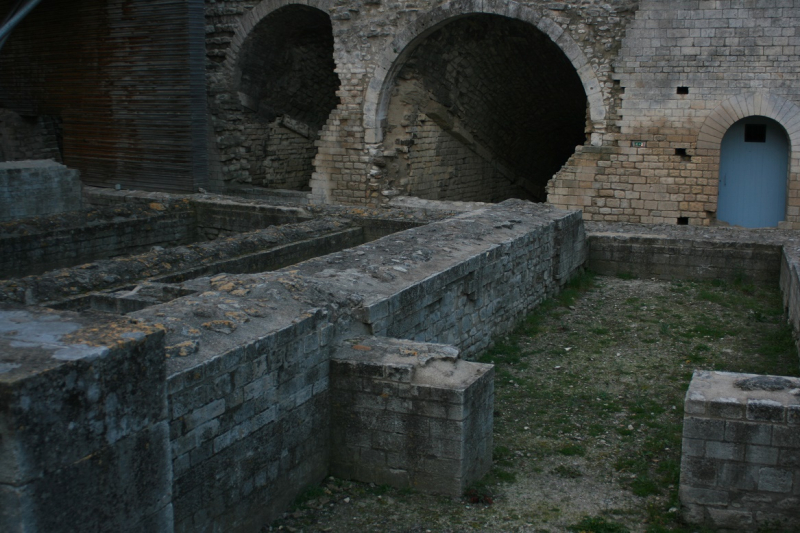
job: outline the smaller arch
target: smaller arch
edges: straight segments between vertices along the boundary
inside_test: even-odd
[[[225,60],[221,65],[229,84],[228,88],[234,90],[238,85],[240,76],[237,72],[239,53],[246,40],[254,28],[265,18],[273,12],[281,8],[294,5],[312,7],[324,12],[330,17],[329,0],[262,0],[241,18],[228,49]]]
[[[391,86],[395,76],[415,47],[414,45],[444,25],[458,18],[474,14],[493,14],[528,22],[547,35],[564,53],[574,67],[583,85],[588,102],[590,119],[594,123],[603,121],[607,117],[602,94],[602,87],[592,66],[578,45],[567,32],[552,20],[544,16],[540,8],[522,5],[512,0],[497,0],[489,3],[479,0],[466,0],[461,2],[445,3],[420,16],[410,25],[398,34],[378,60],[373,76],[367,88],[364,104],[364,119],[365,139],[367,143],[377,143],[382,141],[382,122],[386,116]]]
[[[696,145],[697,149],[719,150],[725,134],[732,125],[740,120],[752,116],[763,116],[774,120],[783,126],[789,136],[792,152],[797,154],[800,150],[800,107],[790,101],[776,95],[764,92],[754,93],[734,96],[723,102],[706,118],[699,131]]]

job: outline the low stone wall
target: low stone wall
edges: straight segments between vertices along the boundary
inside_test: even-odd
[[[488,472],[492,465],[494,366],[460,360],[458,350],[451,346],[371,337],[350,340],[333,355],[330,372],[332,436],[331,474],[337,477],[415,489],[458,497],[474,482]]]
[[[508,201],[273,272],[254,275],[222,275],[191,282],[196,294],[132,313],[131,317],[159,325],[166,330],[174,487],[175,530],[190,531],[207,528],[254,532],[286,506],[306,485],[320,480],[328,471],[330,452],[330,361],[339,340],[391,330],[406,339],[450,342],[468,354],[488,346],[492,335],[510,330],[516,321],[549,294],[554,293],[584,261],[585,253],[580,215],[520,201]],[[461,479],[469,479],[483,467],[469,466]],[[445,318],[458,305],[461,309],[458,319]],[[475,418],[486,423],[486,413]]]
[[[643,234],[591,233],[589,237],[589,256],[587,267],[595,272],[606,275],[627,275],[663,279],[694,279],[698,280],[723,279],[732,280],[737,278],[765,282],[776,282],[780,277],[781,245],[754,242],[718,241],[706,239],[687,238]]]
[[[35,160],[33,161],[16,161],[0,162],[0,222],[35,216],[44,216],[79,209],[81,205],[81,183],[78,171],[51,160]]]
[[[194,211],[188,203],[177,203],[167,206],[157,202],[150,205],[131,209],[124,207],[82,211],[36,219],[26,219],[0,225],[0,277],[22,277],[95,260],[142,252],[156,246],[172,246],[192,242],[197,239]]]
[[[751,531],[762,528],[786,527],[790,529],[800,523],[800,385],[800,379],[719,372],[696,372],[686,395],[681,468],[680,494],[683,518],[693,524],[708,524],[713,527]]]
[[[320,481],[331,469],[331,361],[344,340],[387,332],[407,340],[449,342],[464,353],[474,354],[488,345],[492,335],[505,332],[545,297],[556,292],[585,261],[585,245],[580,215],[516,200],[475,210],[273,272],[254,274],[220,274],[169,286],[170,294],[181,297],[133,312],[126,321],[100,319],[95,315],[42,313],[47,326],[33,333],[35,353],[84,358],[35,375],[68,385],[38,382],[50,392],[11,399],[4,424],[21,429],[20,415],[41,413],[29,426],[40,433],[60,429],[50,442],[2,440],[27,454],[46,453],[86,459],[96,453],[108,470],[88,459],[63,470],[57,461],[43,465],[42,479],[53,481],[46,487],[17,476],[18,467],[2,470],[3,509],[23,510],[2,516],[11,530],[33,527],[40,519],[85,525],[101,518],[117,531],[257,531],[277,516],[306,485]],[[454,494],[489,468],[491,448],[491,369],[462,361],[439,362],[408,382],[419,395],[436,390],[440,397],[410,399],[409,408],[430,433],[396,433],[418,454],[405,455],[408,480],[421,488]],[[23,357],[28,349],[16,318],[3,327],[3,351]],[[431,381],[440,364],[481,370],[477,379]],[[62,510],[74,505],[78,511],[103,508],[83,522],[65,519]],[[21,369],[2,360],[0,383],[2,387]],[[419,215],[410,210],[407,217],[376,217],[402,224],[416,223]],[[91,447],[74,436],[101,430]],[[152,263],[137,261],[147,270],[158,269],[165,256],[153,256]],[[161,410],[142,419],[138,411],[156,402]],[[90,327],[95,328],[63,340],[58,332]],[[25,505],[24,498],[49,504],[47,512]],[[71,402],[88,414],[50,407]],[[85,475],[80,468],[98,468]],[[57,524],[39,530],[58,530]]]
[[[172,531],[172,470],[169,454],[163,331],[121,320],[41,310],[1,307],[0,312],[0,474],[0,530],[6,532],[38,531],[43,532],[123,531],[144,533]]]

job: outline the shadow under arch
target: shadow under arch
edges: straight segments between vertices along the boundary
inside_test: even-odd
[[[393,83],[396,76],[418,45],[434,32],[451,22],[470,15],[485,14],[496,15],[529,23],[546,35],[558,46],[573,66],[583,86],[589,111],[589,117],[594,125],[605,120],[606,114],[600,83],[589,61],[574,39],[550,18],[544,16],[541,9],[523,5],[512,0],[501,0],[490,2],[479,0],[467,0],[462,2],[446,3],[418,17],[410,26],[399,32],[378,60],[373,76],[366,90],[364,104],[364,121],[365,141],[369,144],[380,143],[383,138],[382,126],[387,113]]]
[[[330,16],[330,0],[305,0],[301,2],[294,0],[262,0],[241,18],[231,40],[226,57],[222,64],[223,75],[228,82],[228,89],[235,91],[240,82],[241,74],[238,70],[238,65],[241,51],[247,39],[262,20],[281,8],[293,6],[314,8]]]

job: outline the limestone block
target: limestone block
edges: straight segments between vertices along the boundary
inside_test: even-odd
[[[458,359],[458,350],[451,346],[375,337],[352,339],[337,350],[331,361],[332,434],[334,450],[331,467],[333,473],[352,479],[414,488],[424,491],[460,496],[468,485],[482,477],[491,468],[493,402],[493,366]]]

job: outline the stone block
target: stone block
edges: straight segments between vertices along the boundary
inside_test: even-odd
[[[0,439],[0,485],[5,486],[0,498],[17,506],[11,514],[0,514],[0,527],[3,531],[134,530],[147,523],[161,531],[171,531],[168,508],[170,503],[172,475],[166,403],[163,332],[126,321],[53,312],[0,308],[0,348],[10,369],[0,375],[0,393],[6,400],[0,415],[0,425],[17,429]]]
[[[788,493],[791,491],[793,482],[793,471],[776,468],[762,467],[759,472],[758,490],[762,491],[784,493]]]
[[[366,388],[372,392],[358,392],[362,396],[373,394],[373,404],[378,410],[368,409],[369,402],[364,403],[365,410],[348,414],[351,409],[347,403],[338,400],[333,403],[333,436],[345,435],[345,446],[358,445],[358,466],[348,468],[350,453],[336,453],[332,458],[335,470],[345,472],[362,481],[401,483],[395,486],[413,486],[421,490],[460,495],[468,483],[481,477],[491,465],[491,415],[492,409],[491,366],[462,361],[453,347],[393,339],[372,337],[351,339],[334,356],[331,369],[331,381],[333,389],[341,392],[343,385],[337,382],[341,370],[344,378],[368,362],[375,367],[387,366],[394,369],[402,362],[404,377],[399,381],[392,379],[392,372],[373,371],[363,379],[375,382]],[[448,408],[454,404],[466,418],[459,420],[448,419]],[[400,394],[391,410],[386,409],[389,392]],[[380,384],[386,379],[400,386],[387,391]],[[459,399],[464,403],[450,403]]]

